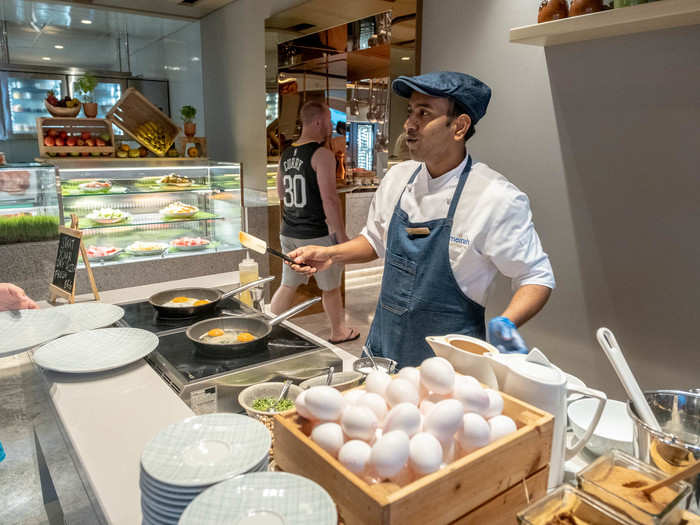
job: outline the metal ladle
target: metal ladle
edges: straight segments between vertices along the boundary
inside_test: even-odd
[[[363,345],[362,348],[363,352],[368,356],[371,362],[374,369],[374,370],[378,370],[378,367],[375,361],[374,362],[374,357],[372,353],[366,345]]]

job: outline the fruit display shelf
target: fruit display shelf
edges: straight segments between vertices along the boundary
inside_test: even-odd
[[[199,211],[191,217],[183,218],[166,218],[162,215],[158,213],[150,213],[130,215],[124,220],[118,222],[106,224],[102,224],[91,220],[86,217],[79,217],[80,230],[87,230],[124,227],[141,226],[146,226],[187,222],[223,220],[223,217],[207,212]]]
[[[44,160],[48,157],[65,157],[69,156],[78,158],[103,157],[113,157],[115,153],[114,146],[114,138],[111,123],[105,119],[89,118],[46,118],[38,117],[36,121],[37,137],[40,157]]]

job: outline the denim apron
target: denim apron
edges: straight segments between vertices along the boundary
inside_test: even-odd
[[[425,340],[425,336],[457,333],[485,339],[484,307],[468,298],[461,290],[453,274],[449,257],[449,244],[454,215],[471,168],[472,160],[469,156],[451,201],[447,218],[412,224],[400,206],[404,189],[394,210],[388,229],[384,271],[379,299],[374,318],[367,340],[367,345],[375,355],[391,358],[397,361],[399,368],[406,366],[419,366],[424,359],[435,355]],[[414,181],[421,167],[412,174],[408,184]]]

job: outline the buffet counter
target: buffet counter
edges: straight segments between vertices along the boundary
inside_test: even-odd
[[[107,522],[118,524],[141,523],[139,479],[139,458],[144,447],[163,427],[194,415],[192,411],[145,361],[141,361],[111,372],[81,376],[69,376],[42,371],[52,404],[55,408],[60,424],[86,479]],[[229,290],[238,279],[237,272],[202,277],[102,292],[103,302],[123,303],[146,299],[158,290],[185,286],[214,287]],[[347,369],[355,358],[346,352],[303,330],[305,337],[335,352]],[[91,296],[78,296],[77,301],[89,300]]]

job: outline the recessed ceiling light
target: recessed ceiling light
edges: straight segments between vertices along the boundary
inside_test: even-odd
[[[400,60],[404,61],[408,61],[412,58],[409,56],[404,56],[400,58],[402,59]]]
[[[192,57],[191,60],[191,61],[196,62],[196,61],[200,61],[200,58],[195,56],[196,57]]]
[[[42,60],[46,61],[50,61],[51,59],[52,58],[48,57],[44,56],[46,57],[42,57]]]
[[[53,48],[58,49],[64,49],[64,46],[59,44],[57,44],[53,46],[55,47]]]
[[[92,24],[92,20],[86,19],[82,19],[81,22],[83,24]]]

